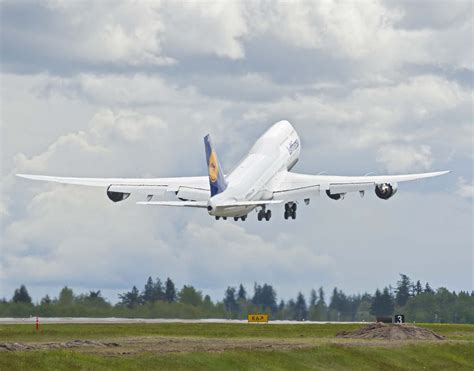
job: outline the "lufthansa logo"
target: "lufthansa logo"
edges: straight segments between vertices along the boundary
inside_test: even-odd
[[[216,182],[218,177],[218,173],[219,169],[218,168],[218,164],[216,155],[214,151],[212,151],[209,158],[209,177],[211,182],[214,183]]]

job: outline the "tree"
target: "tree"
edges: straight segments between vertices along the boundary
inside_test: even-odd
[[[228,287],[225,293],[224,304],[226,310],[231,312],[236,313],[239,311],[239,306],[236,299],[235,295],[236,289],[233,287]]]
[[[246,301],[247,299],[247,294],[245,289],[243,285],[241,284],[240,284],[237,296],[237,299],[240,301]]]
[[[376,316],[392,316],[394,307],[394,302],[393,298],[390,293],[389,288],[385,287],[382,293],[377,289],[373,298],[372,304],[371,306],[370,313]]]
[[[158,300],[165,300],[165,290],[161,281],[157,276],[154,286],[154,297],[155,301]]]
[[[431,287],[428,282],[427,282],[425,286],[425,288],[424,292],[430,294],[434,294],[434,290]]]
[[[22,284],[19,289],[16,289],[13,296],[12,301],[16,303],[21,303],[32,304],[32,300],[25,286],[25,285]]]
[[[189,285],[190,286],[184,285],[178,295],[180,303],[189,304],[195,306],[202,304],[203,299],[202,294],[201,292],[196,290],[193,286]]]
[[[318,305],[320,304],[326,306],[325,299],[324,300],[325,295],[323,287],[321,286],[318,291],[319,296]]]
[[[317,299],[317,295],[315,290],[313,288],[310,293],[310,298],[309,305],[310,307],[314,307],[316,305]]]
[[[64,306],[69,306],[73,305],[74,299],[74,295],[73,290],[65,286],[60,292],[58,302],[59,305]]]
[[[50,305],[52,301],[48,294],[46,296],[41,299],[40,304],[43,305]]]
[[[417,295],[422,294],[423,290],[420,280],[419,279],[416,283],[414,290],[416,296]]]
[[[408,276],[404,274],[400,274],[400,279],[397,283],[396,293],[395,300],[396,304],[401,307],[406,305],[407,302],[411,295],[410,294],[410,290],[412,285],[410,280]]]
[[[307,318],[308,313],[305,299],[302,293],[300,291],[297,296],[297,297],[294,310],[294,319],[299,321],[304,320]]]
[[[254,296],[252,299],[252,303],[260,307],[264,310],[269,309],[274,313],[275,313],[277,309],[276,298],[276,293],[271,285],[265,284],[262,286],[255,284],[254,287]]]
[[[164,293],[165,299],[169,302],[174,302],[176,299],[176,291],[175,286],[172,280],[168,277],[165,283],[165,295]]]
[[[148,279],[143,290],[142,298],[145,303],[152,303],[157,300],[155,293],[155,283],[154,283],[152,278],[148,276]]]
[[[123,294],[119,294],[120,304],[129,308],[134,308],[142,303],[142,299],[139,290],[135,287],[137,286],[133,286],[132,290]]]

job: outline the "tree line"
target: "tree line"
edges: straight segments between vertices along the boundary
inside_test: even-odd
[[[271,319],[280,320],[345,321],[372,321],[379,317],[392,316],[396,313],[404,313],[407,321],[454,323],[474,323],[474,292],[469,293],[465,291],[455,292],[442,287],[435,290],[427,283],[423,285],[419,280],[414,282],[406,274],[401,274],[394,288],[390,285],[371,294],[346,295],[341,289],[334,288],[328,298],[323,287],[311,290],[307,298],[300,291],[293,300],[278,300],[276,291],[271,284],[254,284],[253,293],[249,293],[243,284],[226,288],[222,301],[213,302],[210,297],[191,285],[184,285],[179,291],[170,277],[163,282],[158,278],[149,277],[141,290],[134,285],[131,290],[118,295],[119,300],[114,306],[103,297],[100,290],[76,295],[71,288],[65,287],[60,291],[58,297],[52,298],[47,295],[37,303],[33,303],[26,287],[22,285],[16,289],[10,301],[5,298],[0,300],[0,317],[23,317],[32,315],[47,316],[71,316],[167,318],[220,318],[243,319],[250,313],[269,313]]]

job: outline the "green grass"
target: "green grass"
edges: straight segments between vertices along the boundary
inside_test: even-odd
[[[180,323],[166,323],[164,324],[46,324],[40,326],[40,332],[36,334],[34,324],[8,325],[0,325],[0,341],[60,341],[78,339],[96,339],[120,337],[153,336],[192,336],[214,338],[295,338],[307,337],[328,338],[333,337],[339,332],[344,330],[349,331],[365,326],[360,324],[304,324],[300,325],[286,324],[273,324],[269,325],[259,324],[228,324],[212,323],[208,324]],[[421,324],[420,326],[430,329],[450,339],[457,340],[474,340],[474,325],[442,324]]]
[[[98,355],[62,350],[15,353],[3,353],[0,357],[0,370],[41,369],[162,369],[230,369],[238,370],[247,369],[332,369],[356,369],[360,370],[389,369],[434,369],[471,370],[474,363],[474,349],[472,345],[466,344],[426,344],[405,346],[392,348],[388,347],[350,347],[331,344],[304,350],[280,351],[259,351],[235,350],[219,353],[206,353],[202,352],[184,353],[176,353],[161,355],[147,353],[138,355],[119,357],[105,357]]]
[[[140,338],[157,336],[164,337],[185,337],[247,341],[252,341],[277,339],[281,340],[306,341],[309,349],[257,350],[235,348],[219,352],[199,351],[176,353],[158,353],[147,351],[135,351],[125,355],[108,353],[82,348],[67,350],[43,350],[19,352],[0,352],[0,370],[43,369],[224,369],[340,369],[441,369],[472,370],[474,366],[474,325],[425,324],[421,325],[445,336],[450,341],[436,342],[399,342],[360,340],[335,340],[334,335],[341,330],[353,330],[362,326],[357,324],[291,325],[283,324],[271,325],[167,323],[165,324],[46,324],[41,327],[41,333],[35,334],[34,325],[0,325],[0,342],[18,342],[63,341],[75,339],[117,339],[129,337]]]

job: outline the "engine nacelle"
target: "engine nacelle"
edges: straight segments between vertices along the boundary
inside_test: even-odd
[[[393,196],[394,195],[395,195],[398,189],[398,184],[396,183],[392,184],[388,183],[385,183],[381,184],[377,184],[375,188],[375,193],[380,199],[387,200]]]
[[[118,202],[122,201],[126,199],[130,196],[130,193],[126,193],[120,192],[110,191],[108,188],[107,193],[107,195],[110,200],[114,202]]]
[[[330,190],[326,190],[326,193],[329,198],[333,200],[340,200],[344,199],[345,195],[345,193],[334,194],[330,193]]]

